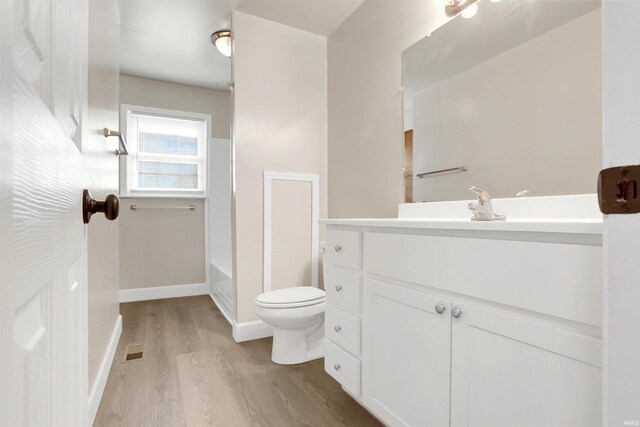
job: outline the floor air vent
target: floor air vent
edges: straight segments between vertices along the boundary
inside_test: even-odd
[[[139,344],[137,345],[131,345],[127,347],[125,361],[129,361],[138,360],[143,358],[144,346],[144,344]]]

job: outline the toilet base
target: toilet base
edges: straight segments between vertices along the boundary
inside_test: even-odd
[[[308,337],[308,331],[302,330],[293,330],[275,329],[273,337],[272,355],[271,359],[275,364],[290,365],[304,363],[313,360],[324,357],[324,338],[321,333],[319,337]]]

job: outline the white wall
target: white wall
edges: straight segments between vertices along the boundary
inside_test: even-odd
[[[414,144],[413,169],[417,173],[465,165],[469,166],[469,172],[414,179],[414,201],[458,200],[472,198],[468,188],[474,184],[486,190],[494,197],[512,197],[516,192],[526,189],[533,195],[548,195],[594,193],[595,178],[601,167],[602,125],[601,113],[602,99],[602,71],[601,13],[598,9],[447,79],[415,95],[413,107]]]
[[[209,176],[208,221],[209,255],[208,266],[210,273],[209,277],[211,292],[219,306],[230,318],[235,318],[233,311],[232,252],[232,149],[230,139],[212,139],[210,144],[209,159]]]
[[[327,47],[325,38],[240,12],[233,12],[234,39],[235,171],[236,182],[235,219],[236,260],[234,275],[236,282],[236,315],[239,323],[254,320],[254,298],[262,292],[263,171],[311,173],[320,175],[320,216],[326,218],[327,83]],[[292,265],[293,269],[305,267]]]
[[[328,38],[328,101],[329,111],[328,134],[329,217],[396,217],[398,203],[403,202],[403,136],[401,74],[401,52],[446,21],[442,1],[367,0]]]
[[[119,34],[117,1],[89,2],[89,47],[87,133],[86,144],[83,148],[83,158],[85,174],[85,181],[95,199],[103,200],[108,193],[118,194],[118,159],[114,153],[118,144],[117,138],[103,138],[102,128],[118,129],[119,115],[119,69],[118,56]],[[119,260],[118,256],[120,220],[107,221],[103,215],[94,215],[87,228],[88,260],[88,358],[89,390],[92,390],[119,315],[118,285],[119,281]]]
[[[232,271],[232,233],[231,224],[232,220],[231,209],[232,196],[231,169],[231,139],[212,139],[209,148],[209,217],[210,261],[228,272]]]
[[[204,283],[206,278],[204,211],[204,199],[154,199],[128,198],[121,201],[120,225],[120,288],[125,289],[197,283]],[[230,138],[230,94],[226,92],[129,76],[120,75],[120,103],[209,114],[212,118],[212,126],[211,133],[214,138]],[[180,210],[172,211],[151,210],[145,211],[130,211],[131,203],[141,207],[150,206],[184,206],[192,204],[196,207],[195,211]]]

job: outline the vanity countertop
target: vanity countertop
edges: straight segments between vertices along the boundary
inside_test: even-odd
[[[472,221],[467,206],[472,200],[399,204],[398,218],[330,219],[319,220],[321,224],[330,225],[387,228],[418,229],[469,231],[496,231],[505,232],[603,235],[603,217],[598,208],[597,196],[593,194],[579,195],[552,196],[496,199],[492,200],[494,211],[500,214],[506,214],[507,221]]]
[[[388,228],[420,229],[455,230],[524,232],[549,233],[586,234],[602,235],[603,223],[602,218],[592,219],[529,219],[521,218],[504,221],[473,221],[469,219],[451,218],[429,218],[425,219],[413,218],[390,218],[370,219],[321,219],[320,224],[331,225]]]

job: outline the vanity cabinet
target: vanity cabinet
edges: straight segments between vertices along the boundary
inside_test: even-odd
[[[601,274],[599,239],[593,235],[563,236],[513,233],[468,235],[438,231],[382,229],[371,226],[337,227],[330,225],[327,229],[328,250],[336,253],[325,257],[325,286],[327,293],[325,369],[348,391],[382,421],[392,426],[492,426],[599,426],[601,422],[601,384],[602,346],[599,318]],[[539,268],[531,269],[532,253]]]
[[[392,425],[428,426],[447,426],[449,421],[450,367],[451,341],[451,319],[449,315],[451,302],[434,296],[375,280],[366,279],[364,287],[364,311],[362,381],[364,403],[383,421]]]
[[[431,426],[559,426],[599,426],[601,418],[600,402],[601,344],[599,339],[526,316],[509,313],[487,306],[457,301],[376,280],[365,279],[364,286],[362,385],[364,403],[388,425]]]
[[[454,302],[453,307],[460,310],[459,318],[452,318],[451,361],[451,426],[543,426],[547,427],[586,426],[601,426],[601,339],[568,329],[554,323],[475,304]]]
[[[362,263],[362,233],[358,231],[344,230],[328,230],[326,234],[324,264],[324,285],[327,297],[327,307],[325,311],[325,370],[357,399],[361,393],[361,341],[362,272],[360,270]]]

